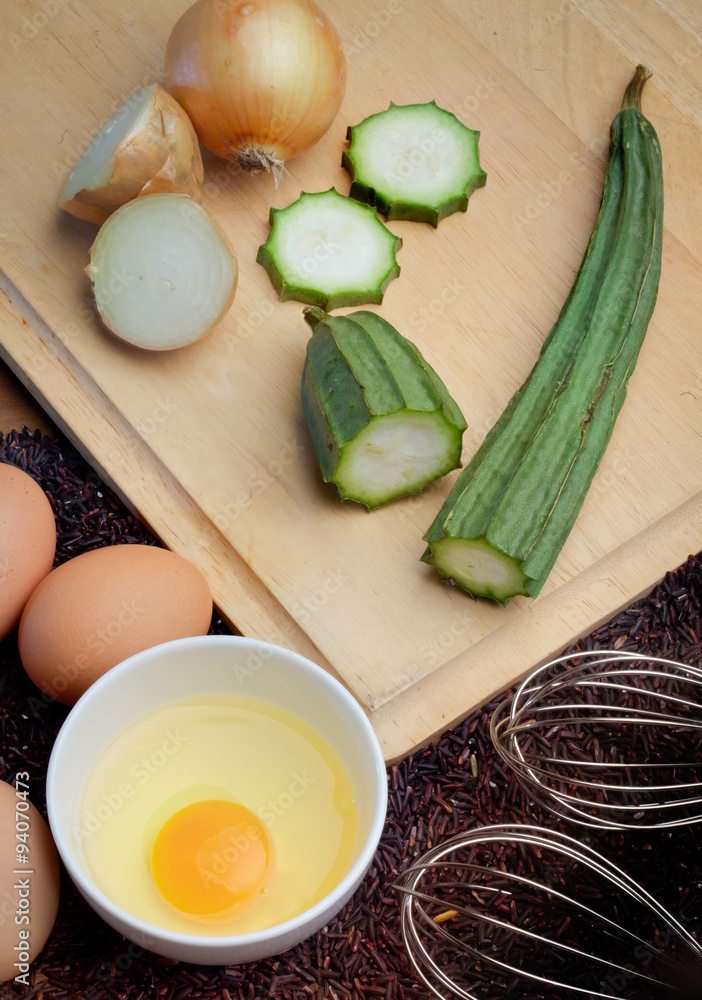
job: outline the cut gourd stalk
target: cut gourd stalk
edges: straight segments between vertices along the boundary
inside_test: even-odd
[[[622,108],[612,124],[609,163],[598,217],[575,282],[532,370],[453,487],[425,538],[429,545],[422,558],[473,595],[491,597],[503,602],[517,595],[538,595],[575,521],[610,438],[655,305],[661,266],[663,195],[661,152],[654,128],[640,111],[641,89],[650,72],[640,65],[626,92]]]
[[[283,209],[270,209],[271,232],[267,242],[259,248],[257,260],[266,270],[281,300],[293,299],[329,310],[339,307],[382,302],[387,284],[401,273],[394,255],[403,242],[385,227],[373,209],[346,198],[332,188],[324,192],[302,194],[299,199]]]
[[[458,538],[449,536],[439,539],[431,544],[432,558],[424,561],[431,562],[446,577],[473,595],[491,598],[503,602],[511,596],[527,593],[526,588],[529,579],[520,567],[520,561],[497,550],[483,538],[468,539]]]
[[[227,312],[234,298],[237,282],[237,262],[229,240],[209,214],[185,194],[163,193],[137,199],[120,208],[103,224],[90,251],[90,261],[85,270],[92,280],[95,300],[102,321],[117,337],[141,348],[163,350],[185,346],[203,337]]]
[[[197,136],[186,113],[169,93],[155,83],[139,90],[113,115],[91,142],[72,171],[60,195],[59,204],[64,210],[84,220],[101,224],[118,208],[140,195],[167,192],[179,192],[197,199],[203,177],[203,167]]]
[[[462,437],[466,422],[442,381],[413,344],[374,312],[358,311],[343,317],[331,317],[318,308],[307,308],[304,315],[314,332],[308,344],[302,382],[302,402],[324,480],[335,483],[343,499],[352,499],[373,509],[397,498],[422,491],[430,483],[460,465]]]
[[[342,164],[352,177],[351,197],[374,206],[389,220],[395,219],[424,222],[437,226],[440,220],[457,211],[466,211],[469,197],[475,189],[484,186],[487,176],[480,166],[478,150],[479,132],[467,128],[453,114],[431,103],[398,106],[391,103],[389,109],[366,118],[359,124],[348,128],[349,149],[343,154]]]

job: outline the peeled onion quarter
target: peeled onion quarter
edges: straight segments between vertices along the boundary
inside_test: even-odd
[[[113,115],[91,142],[72,171],[59,197],[59,206],[78,218],[100,224],[120,206],[141,195],[162,192],[176,192],[198,197],[203,177],[203,166],[197,136],[188,115],[168,92],[155,83],[138,91]]]
[[[92,247],[86,272],[91,277],[96,305],[103,322],[119,338],[138,347],[154,350],[167,350],[193,343],[209,332],[230,308],[236,289],[238,272],[236,258],[227,236],[207,212],[186,195],[163,193],[139,198],[121,207],[103,224]]]

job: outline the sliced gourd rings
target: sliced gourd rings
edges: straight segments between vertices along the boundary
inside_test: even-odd
[[[91,278],[96,305],[103,322],[118,337],[141,348],[164,350],[185,346],[203,337],[228,311],[235,295],[237,280],[237,262],[229,240],[209,214],[186,195],[163,193],[136,199],[116,211],[101,228],[91,250],[87,272]]]
[[[391,104],[388,110],[368,117],[359,124],[348,129],[349,149],[343,154],[342,163],[352,177],[350,196],[374,206],[389,219],[426,222],[437,227],[439,221],[454,212],[467,210],[468,200],[473,191],[486,183],[486,175],[480,166],[478,150],[479,133],[466,127],[451,113],[432,103],[398,106]]]
[[[329,310],[339,307],[382,302],[387,284],[401,272],[394,255],[403,242],[385,227],[373,209],[346,198],[332,188],[324,192],[302,194],[299,199],[283,209],[271,209],[271,231],[268,241],[259,248],[257,260],[266,270],[281,300],[293,299]]]
[[[203,175],[203,166],[196,134],[188,116],[171,95],[158,85],[153,84],[139,90],[113,115],[91,142],[72,171],[60,195],[59,206],[80,219],[101,224],[118,208],[140,195],[170,191],[187,194],[194,198],[198,197]]]

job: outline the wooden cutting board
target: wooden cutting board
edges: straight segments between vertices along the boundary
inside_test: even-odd
[[[178,352],[146,354],[119,344],[97,322],[82,267],[96,229],[57,210],[57,194],[85,145],[116,108],[144,83],[162,79],[163,53],[171,26],[188,5],[180,0],[80,3],[76,0],[5,0],[0,88],[1,286],[0,353],[100,471],[169,546],[201,565],[224,616],[240,630],[298,650],[335,672],[366,707],[390,760],[401,757],[637,597],[702,545],[702,256],[701,119],[702,12],[673,0],[540,0],[521,5],[491,0],[326,1],[325,6],[343,38],[349,65],[347,96],[335,124],[317,146],[293,162],[277,191],[270,178],[246,176],[208,155],[202,202],[228,232],[240,260],[240,285],[231,313],[206,340]],[[528,373],[567,293],[597,214],[609,128],[634,67],[641,60],[655,71],[644,92],[644,110],[660,133],[666,182],[664,265],[658,305],[615,434],[574,530],[538,600],[516,599],[504,609],[442,585],[433,570],[419,562],[425,532],[456,473],[425,492],[370,513],[321,484],[299,404],[299,380],[308,333],[299,302],[279,303],[255,255],[268,233],[268,213],[307,191],[350,188],[340,161],[347,126],[389,104],[435,100],[481,133],[480,150],[489,181],[471,200],[468,213],[451,216],[436,229],[411,223],[390,224],[402,238],[401,277],[390,285],[379,312],[415,342],[445,380],[466,415],[465,462]]]

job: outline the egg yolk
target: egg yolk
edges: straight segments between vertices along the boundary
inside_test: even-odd
[[[164,825],[154,841],[151,860],[152,876],[161,895],[177,909],[193,915],[214,916],[248,900],[262,885],[269,867],[270,849],[265,828],[255,815],[242,805],[226,800],[207,800],[193,803],[178,811]]]

